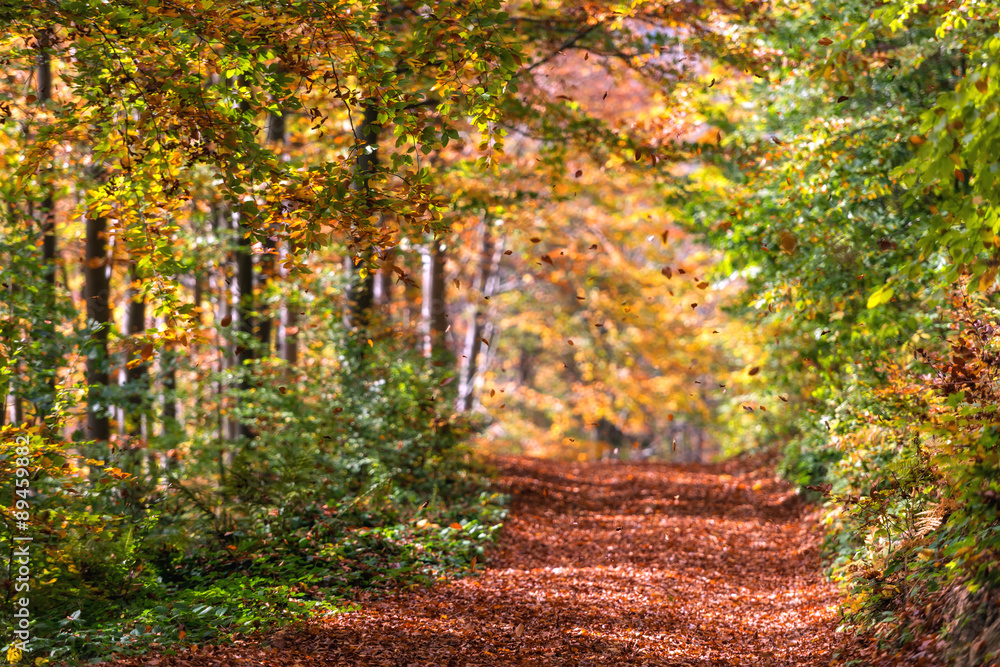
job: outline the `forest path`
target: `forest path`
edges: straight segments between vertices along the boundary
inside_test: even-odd
[[[822,577],[819,553],[820,532],[790,488],[765,470],[741,469],[735,464],[685,466],[648,463],[575,464],[516,458],[498,459],[504,489],[512,495],[511,513],[486,568],[478,575],[366,602],[361,610],[309,623],[270,637],[268,648],[231,646],[208,649],[177,664],[252,665],[512,665],[828,665],[846,638],[835,633],[837,590]],[[165,658],[160,665],[175,664],[177,658]]]

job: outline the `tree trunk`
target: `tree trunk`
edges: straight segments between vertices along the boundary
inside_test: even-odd
[[[42,239],[43,276],[48,290],[43,296],[50,312],[55,312],[56,299],[57,251],[57,239],[55,230],[53,172],[50,167],[41,171],[38,177],[42,193],[42,199],[39,206],[39,217]],[[45,350],[48,396],[41,400],[36,404],[42,417],[51,412],[55,402],[57,369],[60,364],[60,355],[57,345],[55,324],[51,323],[35,329]],[[47,30],[37,33],[38,49],[35,74],[37,104],[44,106],[51,100],[52,78],[50,56],[47,50],[51,42],[51,35]]]
[[[463,355],[457,401],[457,409],[461,412],[468,412],[475,406],[475,379],[478,369],[478,363],[486,321],[486,312],[485,299],[491,296],[492,277],[495,272],[495,265],[498,261],[498,249],[494,240],[489,214],[483,218],[479,264],[470,297],[476,301],[470,305],[470,311],[463,348]]]
[[[43,258],[45,265],[44,273],[46,281],[54,288],[56,273],[56,245],[53,192],[51,181],[51,168],[44,171],[42,187],[44,193],[40,207],[41,225],[43,236]],[[52,81],[50,57],[47,51],[50,41],[50,34],[46,31],[41,31],[38,36],[38,53],[36,57],[36,95],[38,104],[44,106],[51,98]]]
[[[366,238],[367,230],[357,230],[355,250],[359,261],[355,262],[355,257],[349,254],[344,259],[344,269],[349,278],[343,314],[343,323],[346,329],[366,329],[370,321],[371,310],[374,303],[374,274],[367,265],[370,245]],[[361,124],[355,129],[355,137],[357,145],[357,156],[352,189],[363,192],[364,203],[359,219],[373,213],[369,181],[378,163],[379,132],[381,128],[377,124],[378,103],[373,97],[365,100],[365,109]]]
[[[373,296],[375,306],[386,307],[391,303],[392,297],[392,287],[394,275],[393,267],[396,254],[395,247],[387,251],[383,260],[375,277]]]
[[[297,366],[298,360],[298,310],[300,305],[296,299],[286,296],[281,312],[278,334],[279,342],[279,357],[286,362],[289,367]],[[283,249],[281,257],[283,265],[287,250]],[[287,279],[287,270],[281,267],[282,276]]]
[[[148,394],[148,365],[144,360],[142,363],[126,368],[123,373],[122,381],[126,385],[128,398],[122,412],[123,417],[120,426],[127,435],[136,436],[143,434],[141,409],[144,397]],[[146,310],[144,299],[135,286],[138,279],[133,265],[130,269],[130,283],[126,295],[126,321],[125,330],[128,336],[134,339],[144,333]]]
[[[109,382],[108,371],[108,325],[110,320],[109,283],[106,234],[106,219],[99,217],[86,219],[85,290],[87,319],[90,330],[90,349],[87,356],[86,375],[88,387],[86,437],[98,441],[107,441],[110,436],[107,406],[102,398],[106,391]]]
[[[445,285],[444,270],[445,254],[443,242],[434,239],[423,251],[423,268],[421,313],[424,355],[430,359],[441,360],[446,351],[445,336],[447,325],[447,316],[445,304]]]
[[[237,235],[236,266],[237,271],[234,296],[236,329],[241,335],[237,342],[236,355],[236,366],[241,375],[240,388],[244,392],[250,389],[250,379],[247,365],[253,358],[252,341],[254,333],[253,308],[253,265],[249,232],[238,213],[233,213],[233,225]],[[245,420],[239,420],[238,435],[243,438],[252,439],[252,433]]]
[[[291,367],[296,365],[298,361],[298,303],[286,296],[285,300],[280,309],[277,336],[277,345],[279,357]],[[268,143],[276,144],[276,149],[280,154],[281,159],[284,159],[284,151],[287,140],[286,116],[283,110],[276,113],[269,113],[268,117],[267,136]],[[284,262],[288,255],[287,245],[282,247],[279,256],[279,265],[278,272],[287,282],[288,272],[284,267]]]

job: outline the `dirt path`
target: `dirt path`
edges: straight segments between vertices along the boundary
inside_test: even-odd
[[[820,574],[819,535],[788,488],[763,472],[740,472],[732,466],[672,466],[652,464],[574,464],[506,458],[499,463],[514,503],[499,546],[482,575],[371,602],[362,611],[336,616],[274,637],[271,648],[229,646],[187,655],[190,664],[247,665],[656,665],[828,665],[844,637],[834,634],[837,594]],[[177,658],[164,658],[161,665],[181,665]]]

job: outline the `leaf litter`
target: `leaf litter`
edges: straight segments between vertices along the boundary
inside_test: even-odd
[[[510,457],[497,459],[502,485],[513,501],[498,545],[472,576],[375,598],[362,594],[359,610],[307,622],[267,635],[245,637],[229,645],[187,648],[179,655],[141,656],[116,662],[117,667],[155,664],[161,667],[345,665],[427,666],[432,665],[745,665],[806,666],[840,664],[858,643],[848,634],[836,633],[840,597],[835,586],[823,577],[820,550],[822,535],[815,506],[808,505],[768,467],[758,464],[571,463]]]

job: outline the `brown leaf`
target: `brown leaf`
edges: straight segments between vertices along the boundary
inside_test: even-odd
[[[759,366],[754,366],[748,371],[748,375],[750,376],[754,376],[758,374],[760,370]]]
[[[231,325],[232,319],[232,315],[227,313],[220,321],[220,325],[223,327],[227,327]]]
[[[798,240],[796,236],[790,232],[786,231],[781,231],[779,235],[779,245],[783,251],[790,254],[794,252],[798,245]]]
[[[823,46],[828,46],[833,44],[833,40],[829,38],[823,38],[819,40],[818,39],[818,44],[822,45]]]

